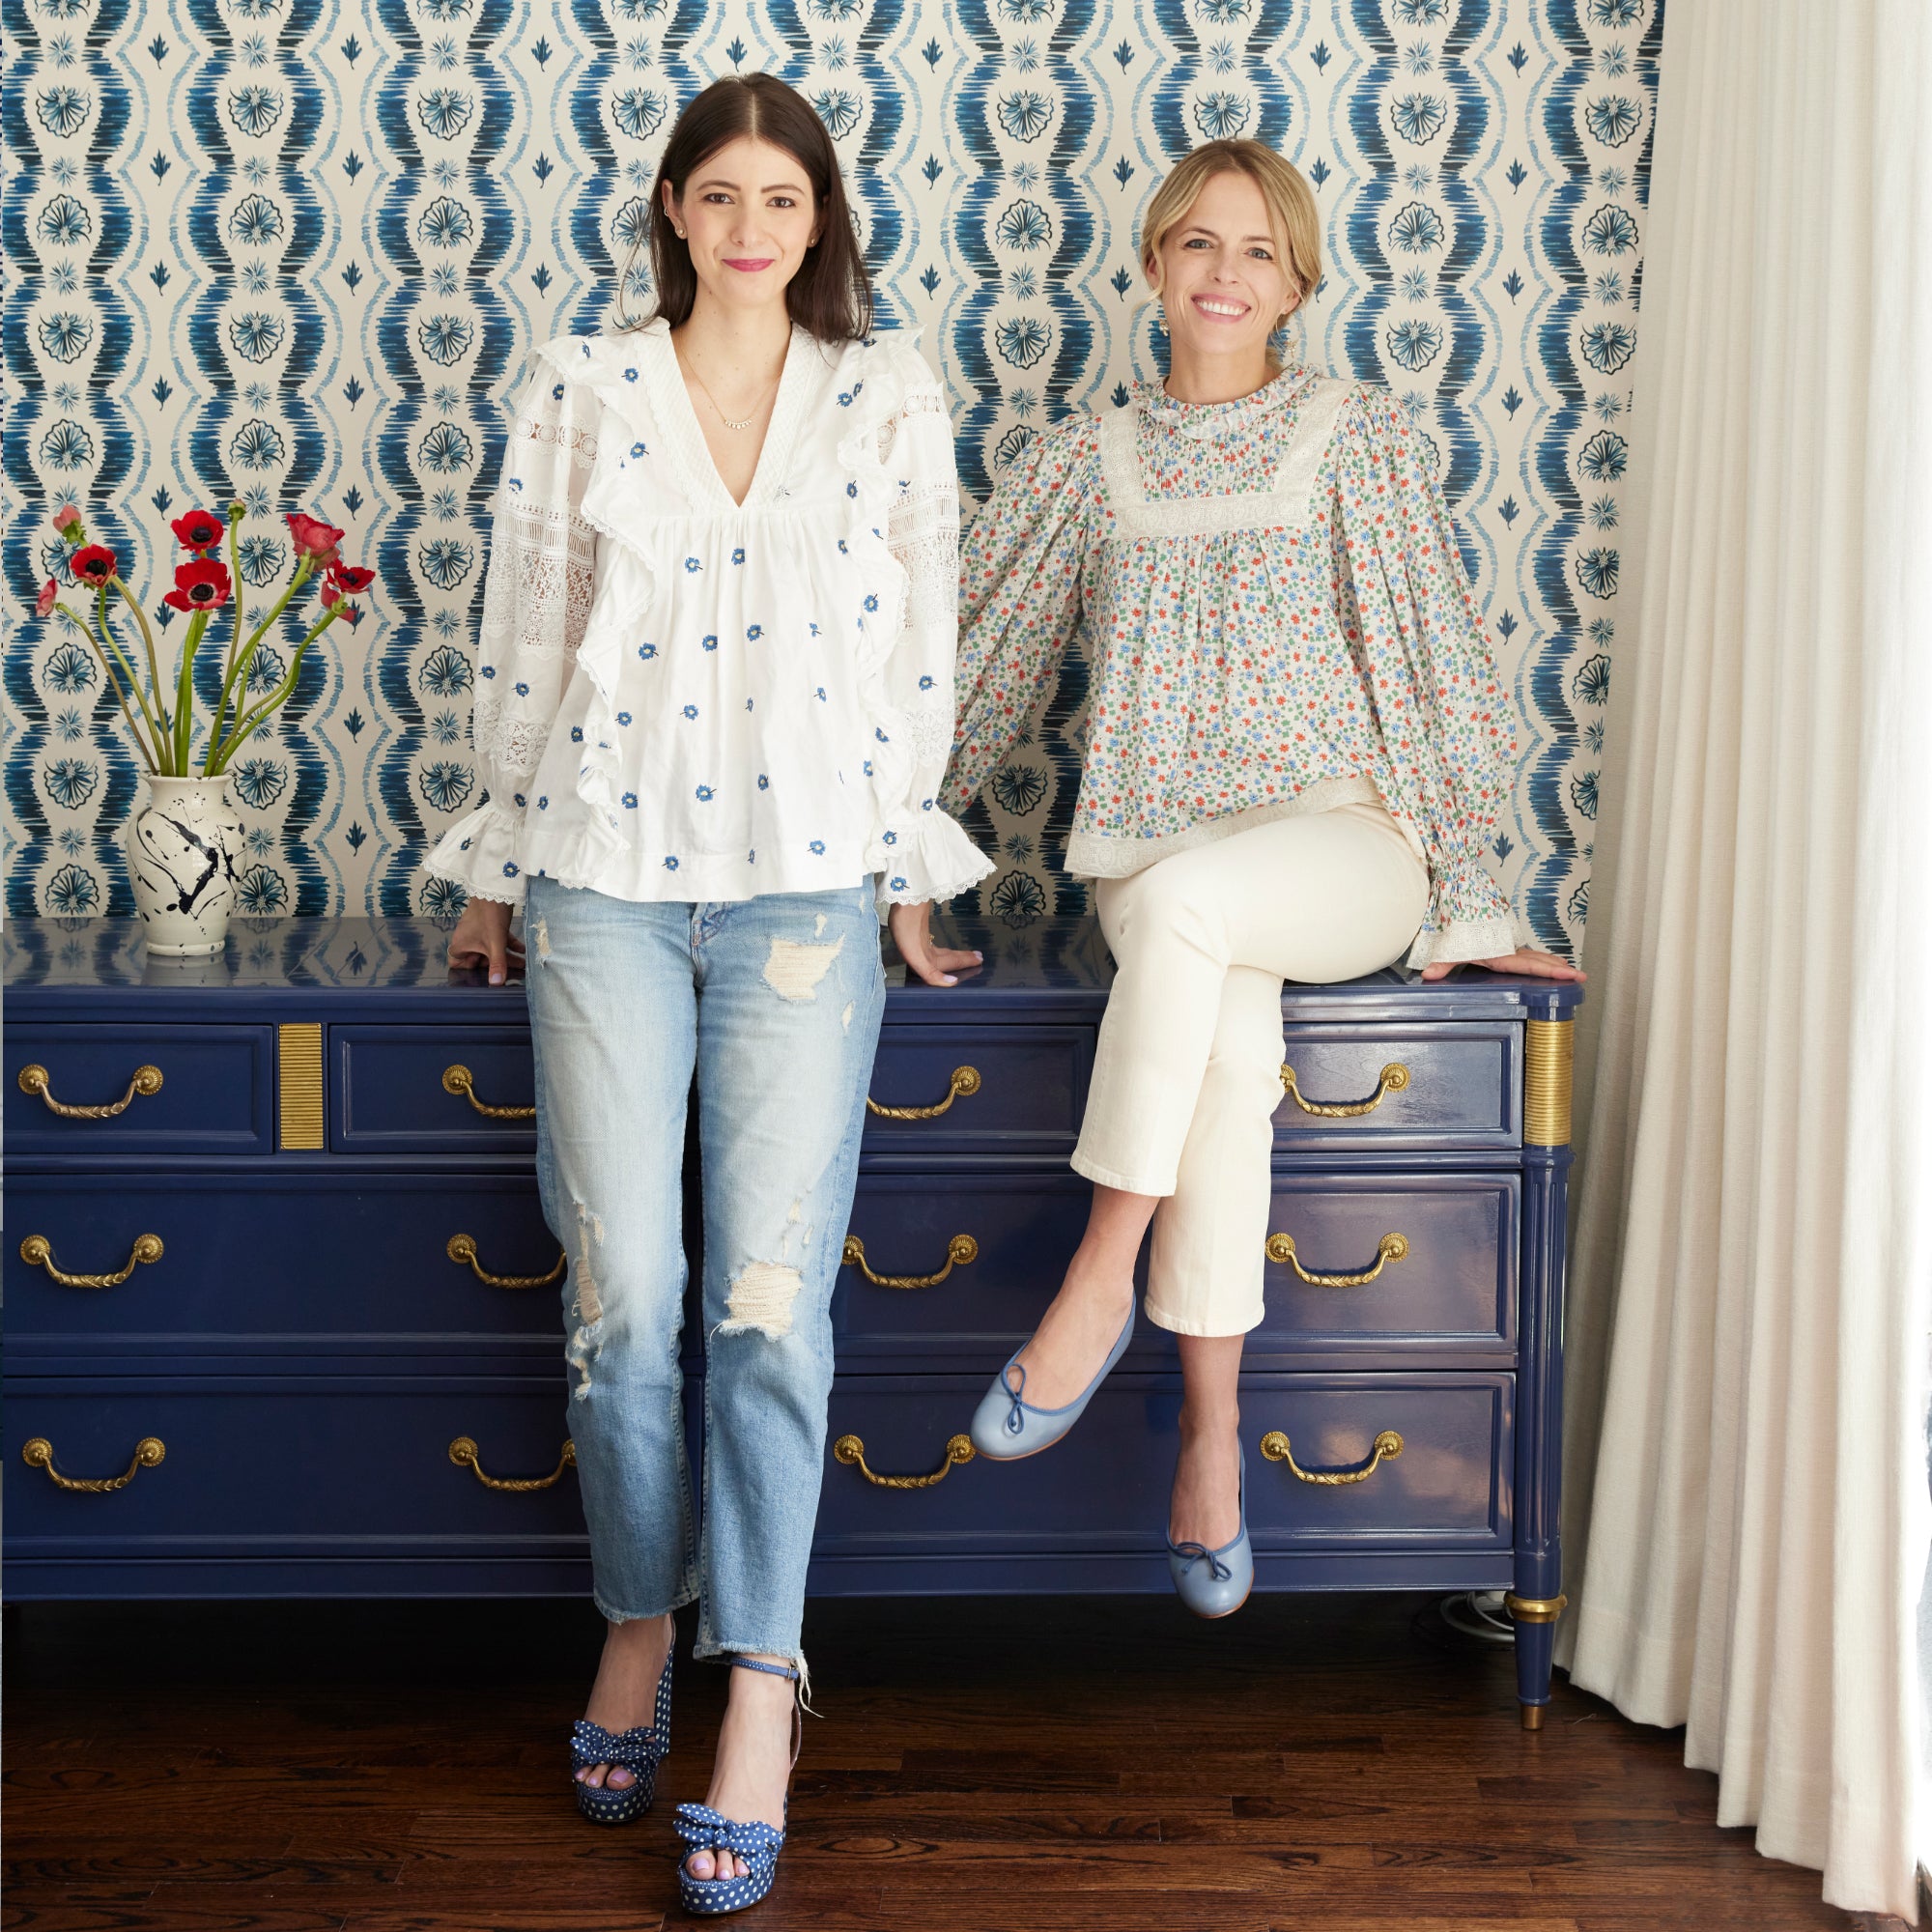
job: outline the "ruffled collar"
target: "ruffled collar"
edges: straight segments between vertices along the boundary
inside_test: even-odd
[[[1159,381],[1140,382],[1134,387],[1134,401],[1152,424],[1193,440],[1204,440],[1249,433],[1263,419],[1301,401],[1318,373],[1303,364],[1288,363],[1279,374],[1248,396],[1222,402],[1199,403],[1182,401],[1169,395]]]

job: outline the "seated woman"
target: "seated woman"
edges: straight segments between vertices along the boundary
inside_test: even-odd
[[[1509,903],[1482,862],[1511,782],[1512,707],[1484,636],[1425,440],[1388,394],[1273,359],[1270,339],[1320,281],[1318,208],[1300,174],[1258,142],[1218,140],[1185,156],[1153,196],[1142,227],[1141,265],[1164,310],[1171,372],[1105,418],[1073,417],[1030,443],[969,528],[962,553],[958,737],[942,802],[961,807],[1007,754],[1071,637],[1084,626],[1093,680],[1084,766],[1065,869],[1094,880],[1098,915],[1117,965],[1073,1167],[1095,1183],[1088,1231],[1037,1331],[1003,1370],[973,1421],[974,1445],[991,1459],[1029,1457],[1064,1436],[1132,1336],[1138,1247],[1153,1220],[1147,1315],[1178,1335],[1185,1387],[1167,1539],[1177,1590],[1200,1615],[1231,1613],[1252,1585],[1236,1403],[1244,1332],[1262,1320],[1273,1115],[1281,1099],[1282,982],[1347,980],[1402,960],[1435,980],[1458,962],[1558,979],[1582,977],[1548,953],[1517,949]]]

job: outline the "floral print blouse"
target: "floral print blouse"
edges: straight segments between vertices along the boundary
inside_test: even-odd
[[[1069,640],[1082,630],[1092,676],[1081,784],[1065,864],[1075,876],[1122,877],[1164,856],[1278,816],[1379,798],[1431,868],[1432,901],[1407,964],[1507,956],[1518,943],[1509,901],[1483,863],[1511,783],[1515,724],[1423,443],[1388,394],[1291,365],[1250,397],[1218,404],[1184,404],[1143,383],[1126,409],[1057,424],[1015,458],[966,533],[961,563],[957,741],[942,798],[957,807],[971,799],[1009,750]]]
[[[472,739],[488,801],[446,832],[427,865],[480,897],[518,904],[531,873],[632,900],[720,901],[848,887],[873,873],[881,906],[959,893],[992,868],[936,801],[952,737],[958,496],[951,432],[939,384],[907,332],[836,345],[794,327],[754,476],[741,506],[718,475],[662,319],[632,332],[559,339],[537,351],[536,371],[515,407],[497,491],[479,646]]]

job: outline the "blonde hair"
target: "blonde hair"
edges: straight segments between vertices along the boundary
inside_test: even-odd
[[[1142,218],[1139,244],[1142,263],[1155,278],[1151,298],[1159,298],[1159,252],[1170,233],[1183,220],[1209,180],[1223,173],[1239,173],[1255,183],[1263,197],[1290,284],[1296,293],[1297,309],[1314,294],[1321,279],[1321,216],[1312,189],[1298,170],[1271,149],[1253,139],[1220,139],[1208,142],[1183,156],[1160,183]]]

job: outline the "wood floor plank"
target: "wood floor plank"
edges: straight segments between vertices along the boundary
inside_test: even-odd
[[[1544,1731],[1520,1731],[1508,1652],[1454,1636],[1422,1598],[1257,1598],[1225,1625],[1200,1626],[1165,1600],[822,1603],[809,1608],[808,1639],[822,1719],[808,1724],[778,1889],[754,1917],[758,1932],[1850,1932],[1851,1920],[1820,1902],[1818,1875],[1757,1856],[1747,1833],[1715,1828],[1715,1779],[1682,1765],[1682,1735],[1635,1726],[1559,1680]],[[563,1746],[595,1665],[600,1628],[584,1605],[476,1604],[34,1605],[9,1628],[6,1925],[41,1932],[680,1932],[670,1807],[704,1796],[727,1673],[679,1658],[673,1743],[652,1816],[619,1831],[587,1826],[571,1804]]]

